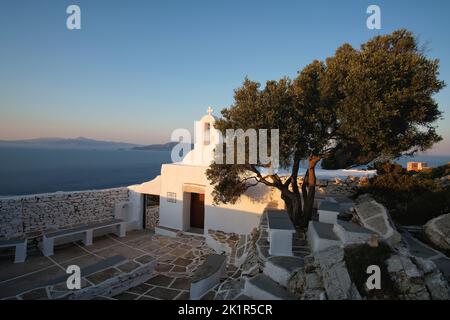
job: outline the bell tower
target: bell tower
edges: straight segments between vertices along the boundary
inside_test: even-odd
[[[216,118],[212,115],[213,111],[212,107],[208,107],[206,115],[202,117],[200,121],[195,121],[195,126],[194,149],[189,152],[183,160],[184,164],[200,165],[204,165],[206,166],[210,165],[214,158],[214,149],[216,145],[219,141],[219,135],[217,131],[214,127],[215,122]]]

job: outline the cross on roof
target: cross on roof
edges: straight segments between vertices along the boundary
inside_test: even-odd
[[[211,115],[213,113],[213,109],[210,107],[208,107],[207,111],[208,115]]]

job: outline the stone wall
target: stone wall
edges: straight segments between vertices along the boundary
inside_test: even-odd
[[[248,251],[252,245],[252,237],[256,230],[253,230],[252,234],[240,235],[233,233],[226,233],[222,231],[209,229],[206,238],[206,243],[218,253],[226,253],[227,255],[228,263],[238,267],[244,262],[247,256]]]
[[[21,199],[0,199],[0,237],[14,237],[22,235],[23,231],[22,212],[22,204]]]
[[[147,229],[154,230],[159,224],[159,206],[157,205],[153,206],[150,206],[146,207],[145,214],[146,214],[146,218],[145,220],[146,224],[145,228]]]
[[[127,188],[116,188],[103,190],[72,192],[60,192],[48,194],[36,195],[8,198],[0,198],[0,237],[7,238],[11,238],[21,236],[25,234],[47,230],[66,228],[84,223],[101,222],[113,218],[115,213],[115,206],[119,203],[129,201],[129,192]]]

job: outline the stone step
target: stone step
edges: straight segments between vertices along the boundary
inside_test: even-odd
[[[288,282],[292,274],[304,266],[304,259],[297,257],[291,257],[275,256],[270,258],[266,261],[263,273],[276,282],[284,287],[287,287]]]
[[[172,237],[176,237],[179,231],[175,229],[162,226],[158,226],[156,227],[155,228],[155,234],[158,235]]]
[[[204,295],[212,288],[219,283],[221,278],[225,276],[226,272],[226,255],[210,254],[206,258],[202,265],[197,268],[191,280],[190,293],[190,300],[198,300]]]
[[[259,274],[254,277],[247,279],[245,285],[243,294],[255,300],[293,300],[295,299],[286,289],[276,282],[267,276],[263,274]]]

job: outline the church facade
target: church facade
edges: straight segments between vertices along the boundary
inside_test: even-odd
[[[134,191],[144,194],[158,195],[160,199],[159,216],[159,226],[161,227],[191,232],[207,234],[209,229],[222,231],[227,233],[248,234],[253,228],[257,226],[261,215],[267,207],[282,209],[284,205],[280,198],[278,190],[260,184],[251,188],[234,204],[214,204],[212,195],[213,187],[209,182],[206,176],[206,171],[214,158],[214,149],[219,140],[216,130],[213,130],[216,118],[211,114],[213,110],[209,109],[208,114],[202,117],[200,121],[196,122],[194,148],[185,156],[181,162],[164,164],[161,168],[161,174],[153,180],[133,187]]]

